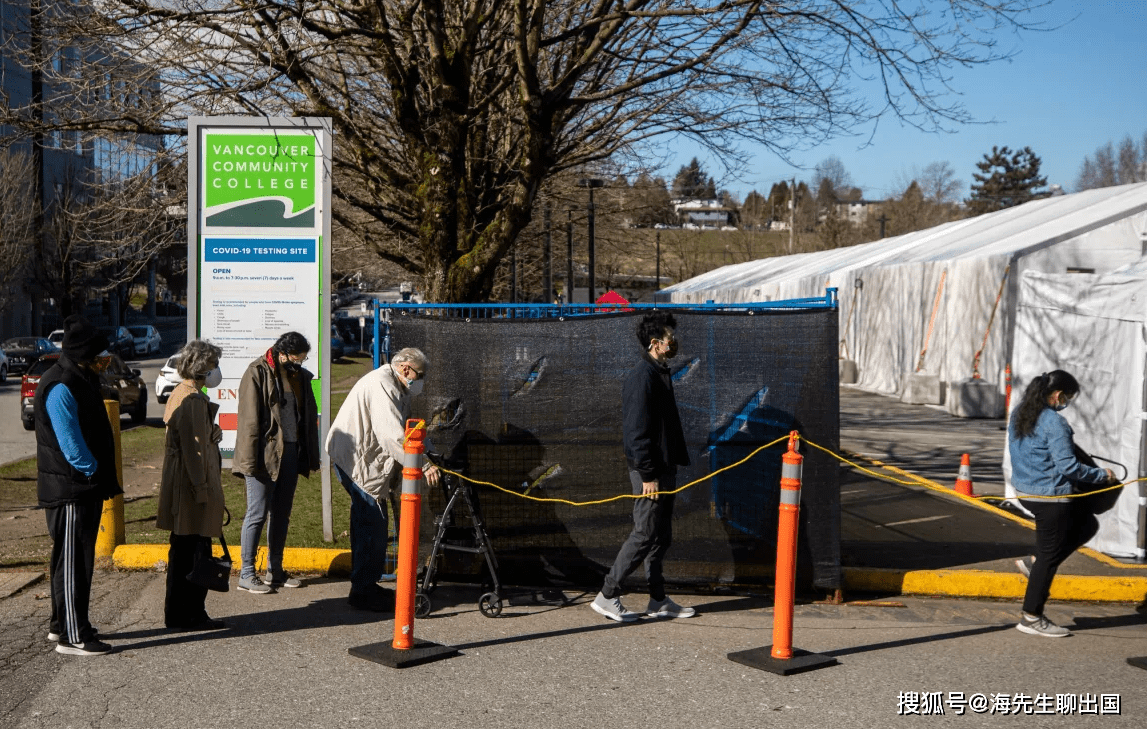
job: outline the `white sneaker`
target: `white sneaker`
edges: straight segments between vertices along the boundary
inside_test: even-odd
[[[1021,613],[1021,620],[1015,627],[1022,632],[1029,634],[1055,638],[1064,637],[1071,635],[1070,631],[1055,624],[1042,615],[1038,616],[1032,616],[1026,613]]]
[[[651,597],[644,614],[649,617],[662,618],[688,618],[696,615],[696,611],[691,607],[683,606],[676,603],[668,596],[660,601],[655,601]]]
[[[1015,564],[1019,572],[1025,577],[1030,577],[1030,572],[1035,560],[1035,556],[1028,556],[1015,561]]]
[[[641,614],[627,610],[621,602],[620,597],[616,597],[611,599],[605,598],[603,594],[599,592],[594,601],[590,604],[593,610],[609,619],[621,622],[632,622],[639,619]]]

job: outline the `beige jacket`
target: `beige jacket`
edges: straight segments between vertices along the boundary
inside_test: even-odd
[[[334,464],[351,476],[356,485],[377,499],[385,497],[401,473],[406,420],[410,417],[410,395],[407,387],[388,364],[366,374],[355,384],[331,426],[325,446]]]
[[[182,535],[198,535],[208,537],[220,537],[224,512],[224,497],[221,482],[221,457],[218,444],[221,433],[214,422],[218,407],[191,384],[183,381],[170,395],[163,420],[167,423],[164,458],[157,517],[157,527]]]

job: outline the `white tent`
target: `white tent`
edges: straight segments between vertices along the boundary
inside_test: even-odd
[[[901,395],[908,376],[919,370],[949,383],[972,378],[975,353],[983,350],[978,369],[982,378],[1003,388],[1005,365],[1009,362],[1019,280],[1024,271],[1062,273],[1075,270],[1105,273],[1141,259],[1147,239],[1147,182],[1042,199],[999,212],[957,221],[919,232],[852,247],[771,258],[727,266],[677,284],[662,292],[673,302],[747,302],[823,295],[826,288],[837,287],[841,314],[842,357],[857,361],[860,387],[892,395]]]
[[[1147,420],[1147,343],[1147,259],[1112,273],[1090,275],[1025,272],[1021,279],[1016,319],[1013,363],[1014,391],[1011,406],[1014,410],[1026,385],[1035,377],[1054,368],[1072,373],[1081,383],[1081,393],[1064,415],[1075,430],[1075,442],[1088,452],[1124,465],[1128,481],[1147,474]],[[1100,530],[1088,546],[1112,555],[1143,559],[1145,554],[1143,485],[1137,483],[1124,487],[1113,507],[1099,516]],[[1005,449],[1004,470],[1008,497],[1013,497],[1010,463]],[[1122,469],[1114,468],[1121,477]]]

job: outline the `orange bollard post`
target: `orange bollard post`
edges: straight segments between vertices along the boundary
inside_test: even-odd
[[[729,659],[745,665],[783,675],[787,675],[837,664],[836,658],[793,648],[792,643],[796,572],[797,541],[799,526],[799,508],[803,474],[803,458],[797,449],[799,432],[791,431],[787,451],[782,455],[773,625],[773,646],[727,654]]]
[[[782,457],[776,566],[772,658],[789,660],[792,656],[793,615],[795,599],[796,553],[799,524],[799,505],[802,482],[803,458],[796,448],[797,432],[790,433],[788,450]]]
[[[970,455],[966,453],[962,455],[961,462],[954,488],[954,492],[967,496],[974,496],[973,485],[970,466]]]
[[[402,668],[425,663],[458,654],[457,649],[422,640],[414,640],[414,618],[417,583],[417,566],[421,512],[421,497],[419,489],[424,477],[423,470],[425,447],[425,421],[408,419],[405,430],[401,502],[399,521],[399,550],[396,572],[394,637],[390,645],[380,643],[348,649],[351,655],[396,668]]]
[[[1007,415],[1010,407],[1010,399],[1012,391],[1012,376],[1010,363],[1006,365],[1005,372],[1005,416]]]

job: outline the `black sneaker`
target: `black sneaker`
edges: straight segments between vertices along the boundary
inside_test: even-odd
[[[56,642],[60,640],[62,634],[49,630],[47,636],[47,640],[51,642]],[[99,639],[99,629],[93,626],[91,636],[92,639]]]
[[[82,643],[71,643],[62,639],[57,642],[57,644],[55,648],[56,652],[67,655],[90,656],[104,655],[112,651],[112,646],[97,639],[91,639]]]

